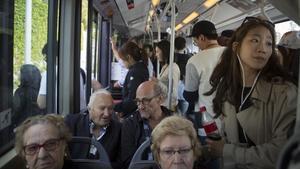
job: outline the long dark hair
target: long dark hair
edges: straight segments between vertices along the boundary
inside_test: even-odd
[[[169,62],[170,52],[170,42],[166,40],[163,40],[159,42],[156,44],[156,48],[157,47],[162,51],[163,65],[166,64],[170,63]]]
[[[129,60],[129,58],[128,56],[132,57],[132,59],[136,62],[142,61],[144,64],[148,65],[148,59],[146,54],[144,50],[138,47],[138,45],[133,42],[129,41],[130,42],[127,42],[120,48],[119,53],[121,59],[127,61]]]
[[[241,26],[236,30],[228,46],[221,55],[221,59],[215,68],[210,78],[210,83],[213,88],[204,95],[211,95],[216,91],[215,99],[214,97],[213,102],[213,108],[217,118],[220,114],[225,115],[222,111],[222,107],[225,101],[228,101],[236,107],[238,107],[240,103],[240,96],[242,88],[242,79],[239,61],[238,60],[237,55],[240,48],[243,40],[249,31],[259,26],[263,26],[269,30],[272,36],[272,52],[271,56],[268,61],[264,67],[261,71],[259,78],[263,78],[267,81],[272,81],[274,78],[279,76],[283,80],[289,79],[287,73],[283,69],[279,63],[278,58],[275,51],[275,35],[274,26],[268,21],[257,18],[253,18],[245,20]],[[233,43],[238,42],[238,46],[233,51]]]

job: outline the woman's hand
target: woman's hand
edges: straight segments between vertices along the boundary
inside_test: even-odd
[[[110,41],[112,48],[113,54],[117,60],[121,60],[120,59],[118,51],[116,44],[116,42],[112,36],[110,39]]]
[[[112,46],[112,50],[117,50],[116,43],[116,42],[113,37],[110,37],[110,42]]]

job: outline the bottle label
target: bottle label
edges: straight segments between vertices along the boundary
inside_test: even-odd
[[[206,136],[206,132],[205,132],[204,128],[198,128],[198,136]]]
[[[198,134],[200,142],[202,145],[206,145],[206,140],[205,142],[206,136],[207,136],[205,131],[204,128],[198,128]]]
[[[217,133],[218,131],[218,130],[217,126],[215,122],[213,122],[209,124],[204,124],[203,126],[206,133],[208,135],[212,133]]]

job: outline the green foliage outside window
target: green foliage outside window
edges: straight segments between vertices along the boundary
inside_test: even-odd
[[[39,68],[41,72],[45,71],[46,65],[44,61],[44,57],[41,52],[43,47],[47,41],[47,33],[48,5],[47,1],[41,0],[32,0],[32,25],[31,58],[31,62]],[[25,36],[25,16],[26,0],[15,0],[14,24],[14,89],[16,89],[20,82],[19,81],[20,68],[24,64]]]

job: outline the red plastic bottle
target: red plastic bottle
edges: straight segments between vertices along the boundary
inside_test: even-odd
[[[217,127],[216,123],[212,116],[207,112],[205,107],[203,105],[201,108],[200,106],[200,111],[202,115],[201,119],[202,121],[202,125],[205,131],[208,138],[214,140],[220,140],[221,138],[220,134]]]

